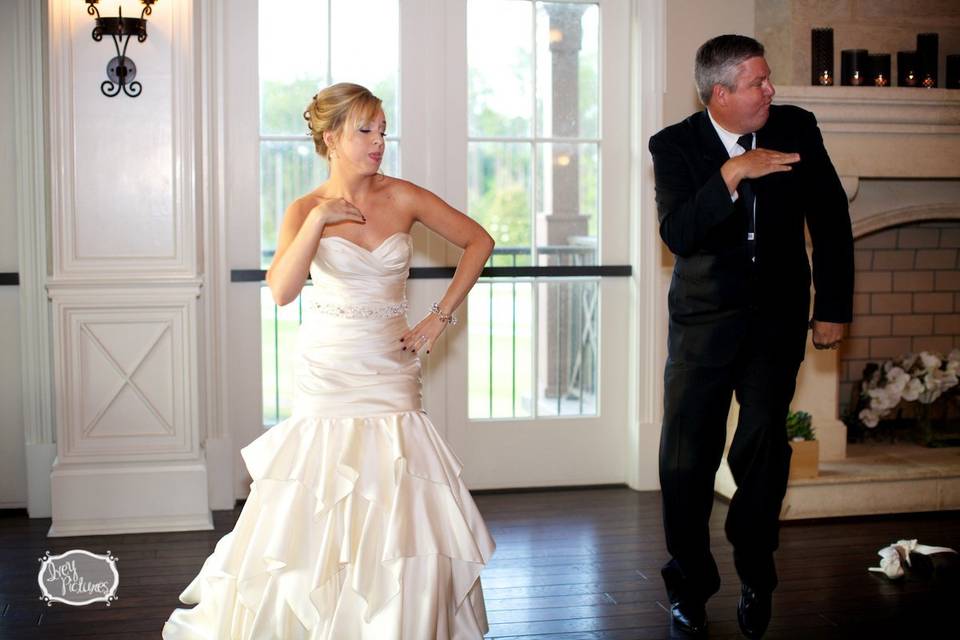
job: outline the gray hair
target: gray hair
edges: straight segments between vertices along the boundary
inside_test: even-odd
[[[721,35],[709,40],[698,49],[695,60],[695,81],[700,100],[706,107],[709,103],[714,85],[719,84],[732,91],[736,89],[737,67],[747,59],[764,55],[764,48],[761,43],[750,37],[738,35]]]

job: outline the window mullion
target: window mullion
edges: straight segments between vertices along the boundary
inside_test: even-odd
[[[326,85],[332,84],[332,53],[333,49],[332,40],[332,0],[326,0],[326,8],[327,18],[326,22],[327,32],[326,37],[327,53],[326,60],[327,64],[326,73]]]
[[[536,249],[539,243],[536,221],[538,173],[538,157],[536,140],[539,130],[537,99],[538,80],[537,71],[537,41],[536,2],[531,0],[531,76],[532,80],[531,95],[532,106],[530,140],[531,151],[530,156],[531,167],[530,172],[530,187],[531,192],[530,205],[530,219],[531,239],[530,258],[533,265],[538,264],[539,258]]]
[[[532,347],[530,351],[530,360],[532,387],[531,390],[531,418],[535,420],[539,417],[539,402],[540,374],[538,364],[538,356],[540,352],[539,312],[540,304],[539,284],[540,280],[536,278],[531,281],[531,295],[532,305],[531,316],[532,320],[531,335]]]

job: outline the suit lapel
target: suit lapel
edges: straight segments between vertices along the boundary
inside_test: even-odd
[[[784,186],[790,174],[776,172],[753,181],[754,194],[756,199],[756,227],[758,243],[763,236],[763,213],[765,209],[769,210],[778,200],[778,196],[783,192]],[[784,142],[782,132],[776,125],[774,108],[772,108],[770,117],[765,125],[756,132],[756,147],[781,151],[787,146]],[[774,215],[770,223],[776,219]]]
[[[769,202],[768,197],[772,187],[778,180],[782,180],[783,174],[773,173],[753,181],[753,185],[756,202],[756,211],[759,225],[759,217],[764,204]],[[768,120],[768,124],[756,132],[756,147],[774,150],[779,150],[775,135],[771,131]]]
[[[729,159],[728,153],[711,122],[705,109],[696,115],[696,127],[701,144],[701,148],[703,152],[703,160],[710,172],[718,170],[721,165]]]

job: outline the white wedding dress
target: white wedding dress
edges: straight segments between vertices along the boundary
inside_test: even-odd
[[[400,336],[407,330],[405,288],[412,248],[409,233],[394,233],[372,252],[337,236],[322,239],[311,269],[317,301],[300,328],[293,416],[270,429],[240,452],[254,482],[234,530],[223,537],[179,599],[195,608],[175,610],[162,630],[165,640],[197,639],[376,640],[478,639],[488,630],[479,573],[494,551],[494,543],[461,477],[461,465],[421,409],[419,357],[401,349]]]

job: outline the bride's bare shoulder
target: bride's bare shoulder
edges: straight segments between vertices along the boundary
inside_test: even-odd
[[[313,207],[317,205],[320,200],[325,197],[322,187],[318,188],[300,196],[292,201],[288,207],[286,213],[294,215],[298,217],[305,217]]]
[[[391,201],[394,206],[414,206],[418,198],[428,192],[424,189],[409,181],[388,176],[382,176],[383,181],[380,188],[387,199]]]

